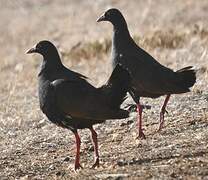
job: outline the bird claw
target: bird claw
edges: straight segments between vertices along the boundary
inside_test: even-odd
[[[78,163],[79,164],[75,164],[75,168],[74,169],[76,173],[78,171],[84,168]]]
[[[139,133],[139,137],[138,135],[137,139],[146,139],[146,137],[144,133],[143,132],[143,128]]]
[[[96,158],[95,162],[92,166],[91,168],[94,169],[97,167],[99,167],[100,163],[99,165],[99,158]]]
[[[160,122],[159,127],[157,131],[157,132],[161,131],[162,127],[163,129],[164,121],[164,114],[167,113],[168,115],[168,111],[165,109],[163,109],[160,114]]]

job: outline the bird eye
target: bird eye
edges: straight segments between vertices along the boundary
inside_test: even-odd
[[[39,49],[41,49],[42,45],[39,44],[36,48]]]
[[[106,17],[110,16],[110,14],[111,13],[107,12],[105,14]]]

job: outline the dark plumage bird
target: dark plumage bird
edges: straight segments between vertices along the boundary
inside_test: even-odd
[[[127,118],[129,115],[128,111],[120,109],[120,105],[124,100],[128,89],[128,85],[130,78],[129,73],[118,65],[114,70],[106,84],[99,88],[96,88],[87,82],[86,77],[76,72],[67,69],[62,63],[56,48],[50,41],[41,41],[33,48],[26,52],[29,53],[38,53],[42,55],[43,59],[40,71],[38,75],[39,83],[39,95],[40,107],[42,111],[48,118],[52,122],[60,126],[71,130],[75,134],[77,150],[75,162],[75,170],[82,168],[79,161],[80,157],[80,138],[78,134],[77,129],[89,128],[91,132],[95,153],[95,162],[93,167],[99,166],[99,159],[97,138],[97,134],[93,128],[93,124],[102,123],[108,119],[120,119]]]
[[[104,21],[108,21],[112,23],[113,27],[112,50],[112,54],[113,68],[119,63],[128,70],[131,75],[132,79],[132,83],[131,88],[129,92],[137,105],[137,110],[139,114],[138,122],[139,128],[139,137],[145,138],[142,127],[142,107],[139,101],[141,97],[147,97],[156,98],[166,94],[166,97],[160,113],[160,123],[159,130],[163,127],[164,119],[164,115],[166,111],[166,106],[171,94],[177,94],[189,92],[190,90],[189,88],[193,86],[196,80],[195,72],[192,68],[192,66],[186,67],[175,72],[172,70],[162,65],[158,62],[149,54],[141,48],[135,43],[128,30],[127,24],[121,12],[117,9],[108,9],[96,22]]]

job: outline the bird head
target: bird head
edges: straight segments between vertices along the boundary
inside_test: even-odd
[[[109,21],[110,22],[114,25],[118,25],[123,23],[124,22],[125,24],[125,20],[122,14],[119,10],[115,8],[110,8],[112,9],[109,9],[100,16],[97,20],[97,22],[105,21]]]
[[[41,41],[32,48],[27,51],[26,53],[29,54],[34,53],[38,53],[44,56],[48,55],[53,52],[55,51],[56,53],[56,48],[50,41],[44,40],[42,41]]]

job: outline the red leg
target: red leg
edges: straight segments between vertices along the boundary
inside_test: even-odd
[[[145,139],[145,136],[143,132],[142,123],[142,116],[143,106],[138,103],[137,105],[138,119],[139,134],[139,138]]]
[[[75,171],[83,167],[80,165],[80,149],[81,141],[78,133],[76,132],[74,133],[76,140],[76,149],[77,147],[75,162]]]
[[[92,167],[92,168],[99,167],[99,158],[98,147],[97,134],[95,130],[92,128],[94,127],[90,128],[91,134],[91,136],[93,143],[95,154],[95,161]]]
[[[166,108],[167,104],[170,98],[170,95],[167,95],[166,97],[163,105],[160,112],[160,122],[158,131],[159,131],[163,128],[164,122],[164,115],[166,111],[167,113]]]

